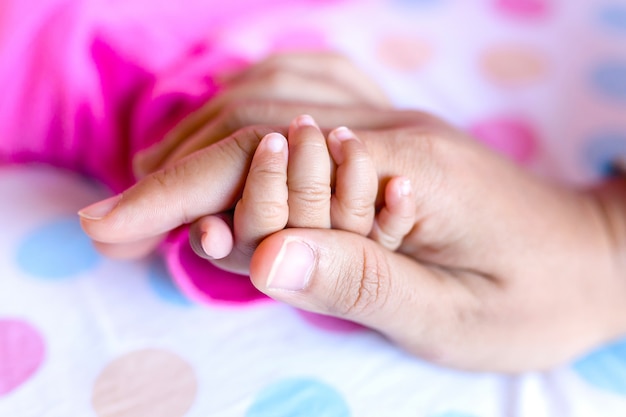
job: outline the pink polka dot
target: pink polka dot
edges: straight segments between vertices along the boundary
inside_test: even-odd
[[[41,335],[33,326],[26,322],[20,320],[2,319],[0,322],[0,397],[9,393],[27,381],[37,370],[43,362],[45,354],[45,347],[43,339]]]
[[[310,324],[320,329],[332,332],[343,333],[350,333],[365,330],[366,328],[356,323],[324,315],[309,312],[302,310],[296,310],[303,319]]]
[[[175,282],[182,292],[190,299],[202,303],[208,303],[223,302],[233,304],[244,304],[262,300],[271,300],[256,289],[252,284],[249,277],[227,272],[213,266],[210,262],[199,257],[194,253],[189,244],[187,229],[171,235],[164,249],[166,253],[166,262]]]
[[[549,3],[551,2],[547,0],[496,0],[495,5],[496,9],[503,13],[514,17],[523,18],[538,18],[546,16],[550,10]]]
[[[537,152],[538,142],[536,133],[532,126],[528,123],[522,120],[511,118],[502,117],[481,121],[473,125],[470,129],[470,133],[482,142],[493,149],[507,156],[517,163],[526,164],[530,162]]]

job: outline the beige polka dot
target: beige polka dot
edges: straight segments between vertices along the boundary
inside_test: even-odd
[[[547,64],[545,59],[539,51],[524,46],[514,45],[502,45],[490,49],[482,56],[482,67],[487,77],[497,83],[509,85],[518,85],[525,84],[539,80],[547,74]]]
[[[195,375],[191,366],[178,356],[169,352],[153,349],[149,349],[133,352],[116,359],[107,365],[98,377],[93,390],[92,403],[98,417],[183,417],[191,406],[195,398],[197,389],[197,383]]]
[[[433,54],[432,47],[424,40],[410,36],[396,35],[390,35],[381,39],[377,46],[377,53],[380,60],[386,65],[394,69],[402,71],[413,71],[421,68],[431,59]]]

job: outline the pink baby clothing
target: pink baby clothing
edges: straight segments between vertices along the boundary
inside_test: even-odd
[[[270,43],[263,47],[234,46],[225,41],[225,33],[262,16],[311,4],[286,0],[231,0],[227,2],[208,0],[155,1],[151,0],[41,0],[37,6],[21,0],[9,0],[0,4],[0,110],[0,163],[44,163],[79,172],[102,182],[114,192],[120,192],[133,184],[132,158],[138,151],[159,141],[176,123],[215,94],[218,88],[214,81],[215,75],[241,68],[246,62],[282,45]],[[263,297],[247,280],[219,270],[195,257],[187,244],[187,233],[184,228],[172,234],[162,248],[175,281],[190,298],[205,302],[211,297],[234,301],[255,299]],[[282,46],[307,47],[312,44],[308,36],[288,37]]]
[[[157,141],[184,116],[216,92],[213,75],[241,65],[242,57],[227,51],[219,39],[221,31],[236,21],[280,6],[287,1],[264,1],[232,0],[227,2],[200,0],[162,1],[131,0],[123,1],[91,0],[40,0],[36,7],[27,1],[9,0],[0,4],[0,105],[0,163],[43,162],[81,172],[99,179],[117,192],[132,184],[131,159],[137,151]]]

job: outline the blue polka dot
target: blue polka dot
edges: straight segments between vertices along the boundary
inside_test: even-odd
[[[461,412],[453,411],[449,411],[443,413],[434,415],[429,417],[475,417],[474,415]]]
[[[155,258],[151,263],[149,267],[148,274],[149,281],[152,288],[159,297],[167,302],[181,306],[188,306],[193,305],[178,289],[173,282],[169,273],[162,259],[160,258]]]
[[[596,89],[607,98],[621,102],[626,103],[626,62],[612,61],[614,62],[606,62],[598,66],[592,71],[591,80]]]
[[[246,414],[246,417],[348,417],[352,414],[341,395],[331,387],[317,380],[305,378],[294,378],[280,381],[264,389],[258,396]]]
[[[594,352],[582,359],[574,363],[573,368],[582,378],[590,384],[598,388],[622,395],[626,395],[626,339],[623,340],[598,350]]]
[[[82,231],[77,216],[60,218],[43,225],[31,233],[19,244],[17,254],[17,263],[23,271],[35,277],[54,280],[72,277],[80,273],[91,269],[97,266],[101,258],[93,247],[90,240]]]
[[[626,158],[626,132],[613,131],[615,132],[609,132],[599,133],[589,138],[588,144],[584,150],[583,158],[586,165],[590,167],[597,174],[601,176],[609,176],[614,174],[613,161],[619,158]]]
[[[626,5],[622,4],[609,4],[603,6],[599,11],[598,16],[600,21],[604,26],[608,28],[616,31],[619,33],[626,34]]]

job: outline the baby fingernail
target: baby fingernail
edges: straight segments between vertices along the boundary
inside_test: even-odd
[[[295,120],[295,122],[298,127],[302,127],[307,126],[317,127],[317,125],[312,116],[308,115],[299,115]]]
[[[123,195],[119,194],[91,205],[78,211],[78,215],[83,218],[90,220],[100,220],[108,214],[117,206],[121,199]]]
[[[298,291],[304,289],[308,283],[312,272],[315,261],[314,253],[310,246],[301,241],[287,238],[284,242],[273,264],[268,277],[266,285],[268,289],[274,289],[292,291]]]
[[[270,133],[264,137],[264,141],[268,149],[272,152],[276,153],[280,152],[285,148],[286,140],[284,136],[278,133]]]
[[[203,251],[206,256],[212,259],[222,259],[229,255],[230,251],[228,249],[230,248],[226,245],[220,244],[216,244],[215,239],[211,239],[208,233],[204,232],[200,239],[200,244]]]
[[[351,139],[355,139],[356,137],[352,131],[346,127],[342,126],[335,129],[330,133],[330,136],[334,137],[335,139],[339,141],[343,141]]]
[[[402,178],[401,181],[399,190],[401,196],[405,197],[409,195],[410,195],[412,187],[411,185],[411,181],[407,178]]]

